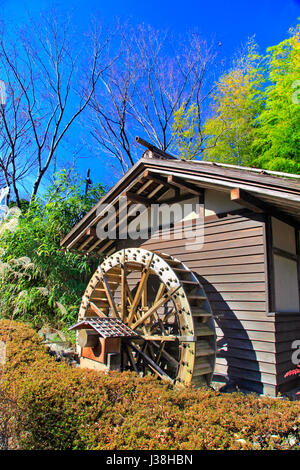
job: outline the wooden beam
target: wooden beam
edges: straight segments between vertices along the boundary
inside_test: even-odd
[[[239,188],[234,188],[236,189],[231,190],[230,197],[232,201],[237,203],[249,209],[254,212],[258,212],[260,213],[265,212],[265,207],[263,207],[263,205],[262,201],[243,190]]]
[[[162,342],[169,341],[176,341],[178,337],[173,335],[141,335],[141,336],[144,340],[151,341],[164,341]]]
[[[181,179],[171,175],[169,175],[168,178],[168,183],[181,189],[187,190],[188,192],[197,196],[203,196],[204,192],[204,190],[191,183],[188,183]]]
[[[115,317],[120,319],[120,317],[114,300],[113,295],[110,289],[109,284],[105,276],[106,275],[102,273],[102,279],[103,285],[106,295],[108,301],[110,306],[112,309]]]
[[[90,227],[85,231],[85,235],[88,236],[95,237],[96,235],[96,228],[94,227]]]
[[[130,363],[135,372],[137,373],[139,372],[135,362],[131,351],[128,344],[126,343],[124,343],[125,349],[126,352]]]
[[[257,197],[242,189],[238,188],[232,189],[230,194],[231,200],[249,209],[254,212],[261,213],[266,213],[271,216],[275,217],[284,222],[290,225],[298,228],[300,224],[297,220],[271,205],[263,201]]]
[[[89,237],[85,239],[83,243],[81,244],[80,245],[77,249],[79,251],[83,250],[84,247],[92,241],[94,237],[93,236],[89,236]]]
[[[88,306],[89,308],[101,318],[104,318],[108,316],[101,310],[101,309],[96,306],[93,302],[89,301]]]
[[[151,181],[155,182],[158,184],[162,184],[170,189],[176,190],[175,189],[174,185],[168,183],[168,181],[161,177],[156,175],[155,173],[151,173],[149,170],[145,170],[142,177],[151,179]]]
[[[179,365],[179,363],[175,358],[165,351],[162,351],[162,356],[170,362],[171,362],[176,366],[178,367]],[[160,345],[163,343],[158,344],[153,341],[150,343],[157,348],[160,348]],[[158,362],[157,359],[156,361]]]
[[[152,144],[146,141],[138,136],[135,137],[136,142],[137,142],[145,147],[153,153],[158,155],[160,157],[159,158],[176,160],[177,158],[174,156],[167,153],[161,149],[158,148]]]
[[[83,250],[83,248],[91,242],[96,236],[96,230],[94,227],[90,227],[85,231],[85,235],[87,238],[82,242],[77,249],[79,251]]]
[[[162,378],[168,381],[169,382],[174,383],[174,380],[171,379],[155,362],[147,355],[143,352],[143,350],[137,347],[132,343],[130,343],[130,347],[134,350],[135,350],[137,354],[145,360],[148,366]]]
[[[99,254],[100,254],[107,248],[116,241],[114,240],[108,240],[107,243],[106,243],[96,252]],[[101,242],[103,241],[102,239]]]
[[[130,313],[128,317],[127,322],[128,326],[130,326],[136,312],[139,303],[146,285],[148,278],[150,274],[150,267],[154,254],[152,254],[152,255],[149,259],[144,269],[134,298],[130,309]]]
[[[145,197],[144,197],[132,192],[124,192],[123,191],[122,196],[133,202],[135,202],[139,204],[142,204],[148,207],[152,204],[156,203],[158,202],[154,199],[152,199]]]
[[[88,253],[93,251],[95,247],[96,248],[102,241],[103,243],[103,240],[99,239],[94,243],[93,244],[93,245],[88,248],[87,251]]]

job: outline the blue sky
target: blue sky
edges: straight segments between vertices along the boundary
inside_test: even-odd
[[[264,48],[285,38],[289,27],[295,23],[300,14],[300,0],[188,0],[79,0],[75,1],[67,0],[53,2],[48,0],[0,0],[2,14],[4,18],[18,23],[24,20],[24,15],[28,10],[33,16],[43,9],[55,5],[66,10],[74,11],[74,18],[78,25],[85,26],[90,16],[96,11],[106,24],[118,17],[125,19],[130,18],[137,23],[144,22],[158,28],[168,28],[174,32],[181,32],[196,27],[203,32],[203,36],[209,38],[215,35],[222,43],[225,53],[231,55],[250,36],[256,34],[257,42]]]
[[[68,0],[52,2],[47,0],[0,0],[1,11],[3,19],[10,22],[12,28],[24,21],[27,12],[34,16],[43,10],[55,5],[60,9],[73,11],[74,19],[77,28],[84,30],[91,15],[96,12],[106,26],[117,17],[125,20],[130,19],[132,23],[146,23],[155,28],[162,29],[168,28],[172,33],[179,34],[191,29],[196,28],[202,32],[203,37],[209,40],[213,38],[222,43],[222,52],[225,62],[229,64],[236,51],[246,42],[249,37],[254,35],[262,53],[267,47],[278,43],[287,37],[289,27],[294,26],[300,16],[300,0],[210,0],[147,0],[80,0],[74,1]],[[102,182],[110,186],[117,178],[106,169],[99,166],[99,162],[94,159],[85,158],[79,165],[79,170],[84,174],[88,166],[92,171],[92,178],[100,172]]]

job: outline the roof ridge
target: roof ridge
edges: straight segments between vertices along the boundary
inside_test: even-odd
[[[262,174],[279,176],[284,177],[291,178],[300,179],[300,175],[296,174],[281,172],[259,168],[250,167],[246,167],[241,165],[236,165],[216,162],[212,161],[194,160],[190,160],[181,158],[177,156],[172,155],[150,143],[138,136],[135,137],[136,142],[142,145],[148,149],[153,155],[149,155],[146,150],[143,156],[145,158],[153,158],[157,155],[158,158],[168,159],[173,160],[173,159],[180,160],[185,162],[210,165],[215,166],[225,167],[250,171]]]
[[[226,167],[241,170],[245,170],[257,173],[269,175],[281,176],[285,177],[290,178],[300,179],[300,175],[296,174],[288,173],[284,172],[280,172],[272,170],[268,170],[260,168],[250,167],[245,167],[245,166],[229,164],[216,162],[197,160],[182,160],[184,161],[188,161],[192,163],[203,164],[205,164],[215,166]]]

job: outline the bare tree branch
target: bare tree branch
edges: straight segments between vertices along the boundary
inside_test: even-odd
[[[0,168],[14,190],[17,203],[19,202],[18,179],[26,177],[30,168],[31,174],[31,201],[36,197],[42,180],[51,166],[55,164],[57,151],[73,124],[85,110],[93,95],[100,77],[106,72],[110,65],[105,56],[105,52],[110,40],[109,34],[103,38],[98,29],[79,42],[72,32],[70,18],[59,18],[53,14],[47,14],[38,24],[30,23],[28,28],[17,33],[14,44],[3,33],[0,38],[0,64],[5,73],[5,81],[9,90],[8,108],[2,110],[3,123],[1,137],[5,140],[7,149],[5,160],[0,164]],[[18,162],[26,160],[25,155],[29,157],[28,166],[18,170]],[[18,159],[21,147],[25,154]]]
[[[166,32],[158,32],[149,27],[141,26],[134,29],[128,25],[119,28],[116,34],[119,39],[118,59],[114,65],[101,79],[104,86],[98,89],[89,103],[91,111],[91,134],[101,150],[111,157],[111,161],[117,161],[123,173],[134,164],[136,157],[136,147],[134,141],[134,135],[143,135],[158,147],[165,151],[173,149],[174,139],[172,127],[176,110],[184,105],[186,110],[192,102],[197,104],[199,127],[201,123],[204,102],[208,99],[211,93],[212,87],[208,85],[208,68],[213,62],[215,57],[213,45],[209,46],[195,33],[184,39],[184,43],[172,37]]]

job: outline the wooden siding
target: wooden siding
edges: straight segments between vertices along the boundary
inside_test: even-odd
[[[191,250],[187,248],[187,239],[179,238],[180,227],[175,226],[169,239],[158,238],[158,233],[139,245],[151,251],[161,251],[178,258],[197,274],[205,289],[213,311],[216,325],[218,349],[218,353],[215,370],[215,379],[229,379],[260,393],[266,392],[274,393],[276,385],[276,359],[275,338],[276,334],[274,318],[267,316],[267,287],[264,244],[264,223],[262,217],[253,214],[250,218],[238,215],[218,219],[209,217],[205,223],[204,245],[193,245]],[[126,241],[123,246],[137,246],[137,240]],[[165,233],[160,231],[161,236]]]
[[[161,231],[145,241],[131,240],[120,241],[118,248],[141,245],[145,249],[167,253],[179,259],[196,274],[204,287],[214,314],[216,328],[218,349],[214,379],[221,382],[232,381],[242,387],[261,393],[273,395],[287,390],[292,386],[294,379],[286,380],[283,375],[294,366],[291,362],[292,351],[292,342],[296,339],[300,339],[300,316],[283,313],[270,316],[268,306],[268,289],[267,260],[265,244],[265,226],[263,216],[256,214],[243,215],[235,214],[223,218],[211,217],[205,218],[204,245],[193,245],[191,250],[187,248],[187,239],[180,237],[180,223],[171,230],[169,239],[162,238],[166,233]],[[194,221],[193,226],[197,227]]]

